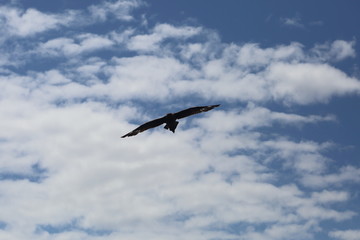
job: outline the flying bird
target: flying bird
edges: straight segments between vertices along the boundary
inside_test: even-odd
[[[218,104],[219,105],[202,106],[189,108],[175,113],[169,113],[163,117],[150,121],[141,125],[137,128],[123,136],[121,137],[123,138],[137,135],[137,134],[149,129],[152,128],[159,126],[164,123],[167,124],[163,127],[175,133],[175,130],[179,122],[175,120],[183,118],[196,114],[209,111],[216,107],[221,106]]]

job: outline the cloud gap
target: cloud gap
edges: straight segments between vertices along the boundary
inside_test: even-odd
[[[41,167],[39,163],[36,163],[31,166],[31,173],[24,173],[10,172],[6,171],[4,172],[0,172],[0,181],[17,181],[28,180],[29,182],[36,183],[40,184],[48,178],[48,173],[47,169]]]

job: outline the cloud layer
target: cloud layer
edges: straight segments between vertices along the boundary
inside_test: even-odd
[[[310,239],[320,232],[322,221],[339,222],[349,221],[358,217],[355,210],[344,207],[353,197],[345,183],[359,184],[360,168],[346,164],[334,169],[334,160],[327,154],[338,146],[331,141],[319,142],[289,134],[285,130],[296,131],[301,136],[301,128],[324,124],[335,125],[338,120],[331,112],[325,115],[292,112],[291,107],[303,107],[330,102],[334,98],[360,94],[360,81],[336,67],[335,63],[355,56],[354,41],[337,40],[307,48],[297,42],[265,48],[253,43],[235,44],[223,43],[217,33],[200,26],[160,23],[144,26],[144,19],[131,12],[146,4],[139,1],[120,0],[102,2],[82,10],[66,10],[60,13],[46,13],[32,8],[26,9],[9,5],[0,8],[0,19],[4,54],[0,59],[0,187],[0,239],[268,239]],[[223,107],[195,118],[183,119],[175,136],[160,128],[123,141],[118,137],[139,124],[163,113],[202,103],[221,103]],[[357,230],[335,230],[327,233],[331,238],[353,240]],[[105,24],[112,21],[123,24],[122,28],[105,28]],[[16,48],[8,48],[11,40]],[[99,28],[86,28],[93,25]]]

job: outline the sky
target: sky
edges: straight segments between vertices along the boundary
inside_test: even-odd
[[[0,239],[9,240],[98,240],[138,239],[159,240],[292,240],[359,240],[360,232],[360,125],[360,92],[359,39],[360,5],[357,1],[323,0],[313,1],[207,0],[188,1],[102,0],[77,1],[69,0],[50,1],[44,0],[0,0]],[[119,138],[146,121],[190,107],[221,104],[217,109],[181,120],[175,134],[159,127],[125,139]]]

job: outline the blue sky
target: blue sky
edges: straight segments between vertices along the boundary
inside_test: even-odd
[[[164,1],[117,0],[91,1],[31,1],[13,0],[0,2],[0,239],[14,240],[37,239],[43,240],[72,239],[176,239],[222,240],[243,239],[265,240],[312,239],[358,240],[360,235],[360,199],[359,128],[360,86],[358,13],[359,3],[352,1]],[[143,122],[190,106],[221,104],[219,108],[181,121],[175,134],[159,127],[130,138],[119,138]]]

